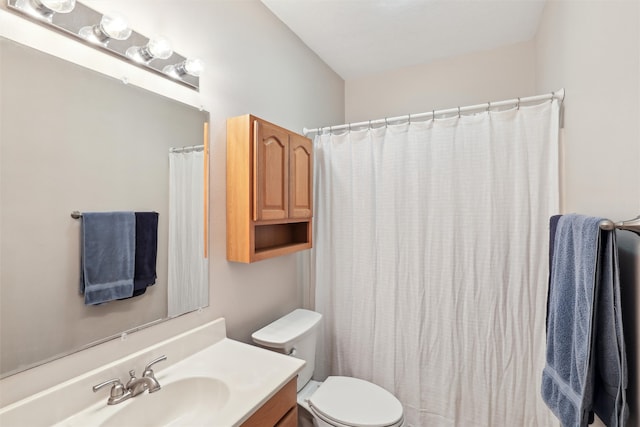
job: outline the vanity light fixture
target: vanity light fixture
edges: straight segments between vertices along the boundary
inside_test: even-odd
[[[117,14],[103,14],[75,0],[7,0],[8,9],[34,19],[37,23],[59,30],[91,46],[105,51],[131,63],[199,91],[199,78],[203,69],[202,61],[195,59],[190,59],[173,51],[169,42],[163,37],[149,38],[131,29],[125,19]]]
[[[105,44],[110,40],[126,40],[131,36],[132,30],[129,26],[125,18],[118,14],[112,13],[110,14],[104,14],[99,23],[95,25],[82,27],[79,32],[80,36],[89,41],[95,43]]]

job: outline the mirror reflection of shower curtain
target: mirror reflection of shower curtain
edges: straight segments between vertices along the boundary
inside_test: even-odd
[[[204,151],[191,151],[189,152],[169,152],[169,161],[170,189],[168,256],[168,316],[173,317],[208,305],[208,261],[205,254],[205,234],[204,167]]]
[[[314,238],[316,309],[323,314],[323,341],[319,347],[316,375],[346,375],[369,380],[393,392],[404,405],[406,426],[450,427],[455,426],[558,426],[557,421],[540,399],[540,380],[545,361],[545,326],[549,216],[558,212],[558,105],[556,101],[539,105],[383,127],[370,130],[315,136]]]

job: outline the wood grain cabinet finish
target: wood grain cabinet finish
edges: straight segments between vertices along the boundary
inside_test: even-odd
[[[227,119],[227,260],[248,263],[309,248],[312,244],[312,213],[313,151],[310,139],[251,115],[246,115]]]
[[[297,414],[297,397],[296,393],[297,377],[294,377],[291,381],[284,386],[269,400],[261,407],[246,421],[240,427],[296,427],[298,419]]]
[[[289,204],[289,218],[310,218],[312,217],[313,155],[312,143],[310,139],[296,134],[291,134],[289,148],[289,168],[290,184],[289,193],[290,197]]]

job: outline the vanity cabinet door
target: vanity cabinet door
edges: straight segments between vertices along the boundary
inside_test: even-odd
[[[297,406],[296,406],[289,411],[277,424],[276,427],[297,427],[298,425],[298,417]]]
[[[293,427],[297,425],[297,392],[296,388],[297,382],[297,377],[294,377],[290,382],[285,385],[270,399],[261,407],[246,421],[240,427]]]
[[[289,216],[289,134],[282,129],[260,120],[254,120],[255,149],[256,157],[254,163],[254,210],[253,217],[254,221],[284,219]]]
[[[289,159],[290,193],[289,218],[311,218],[313,209],[312,204],[313,165],[313,149],[311,140],[295,134],[290,134]]]

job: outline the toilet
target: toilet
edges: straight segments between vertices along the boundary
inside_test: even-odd
[[[297,377],[297,400],[299,408],[299,426],[330,427],[402,427],[404,423],[403,409],[401,404],[395,396],[381,387],[365,380],[342,376],[330,376],[323,382],[311,380],[315,365],[315,356],[317,336],[317,328],[322,317],[318,312],[302,309],[297,309],[252,334],[253,341],[262,347],[305,360],[306,364]]]

